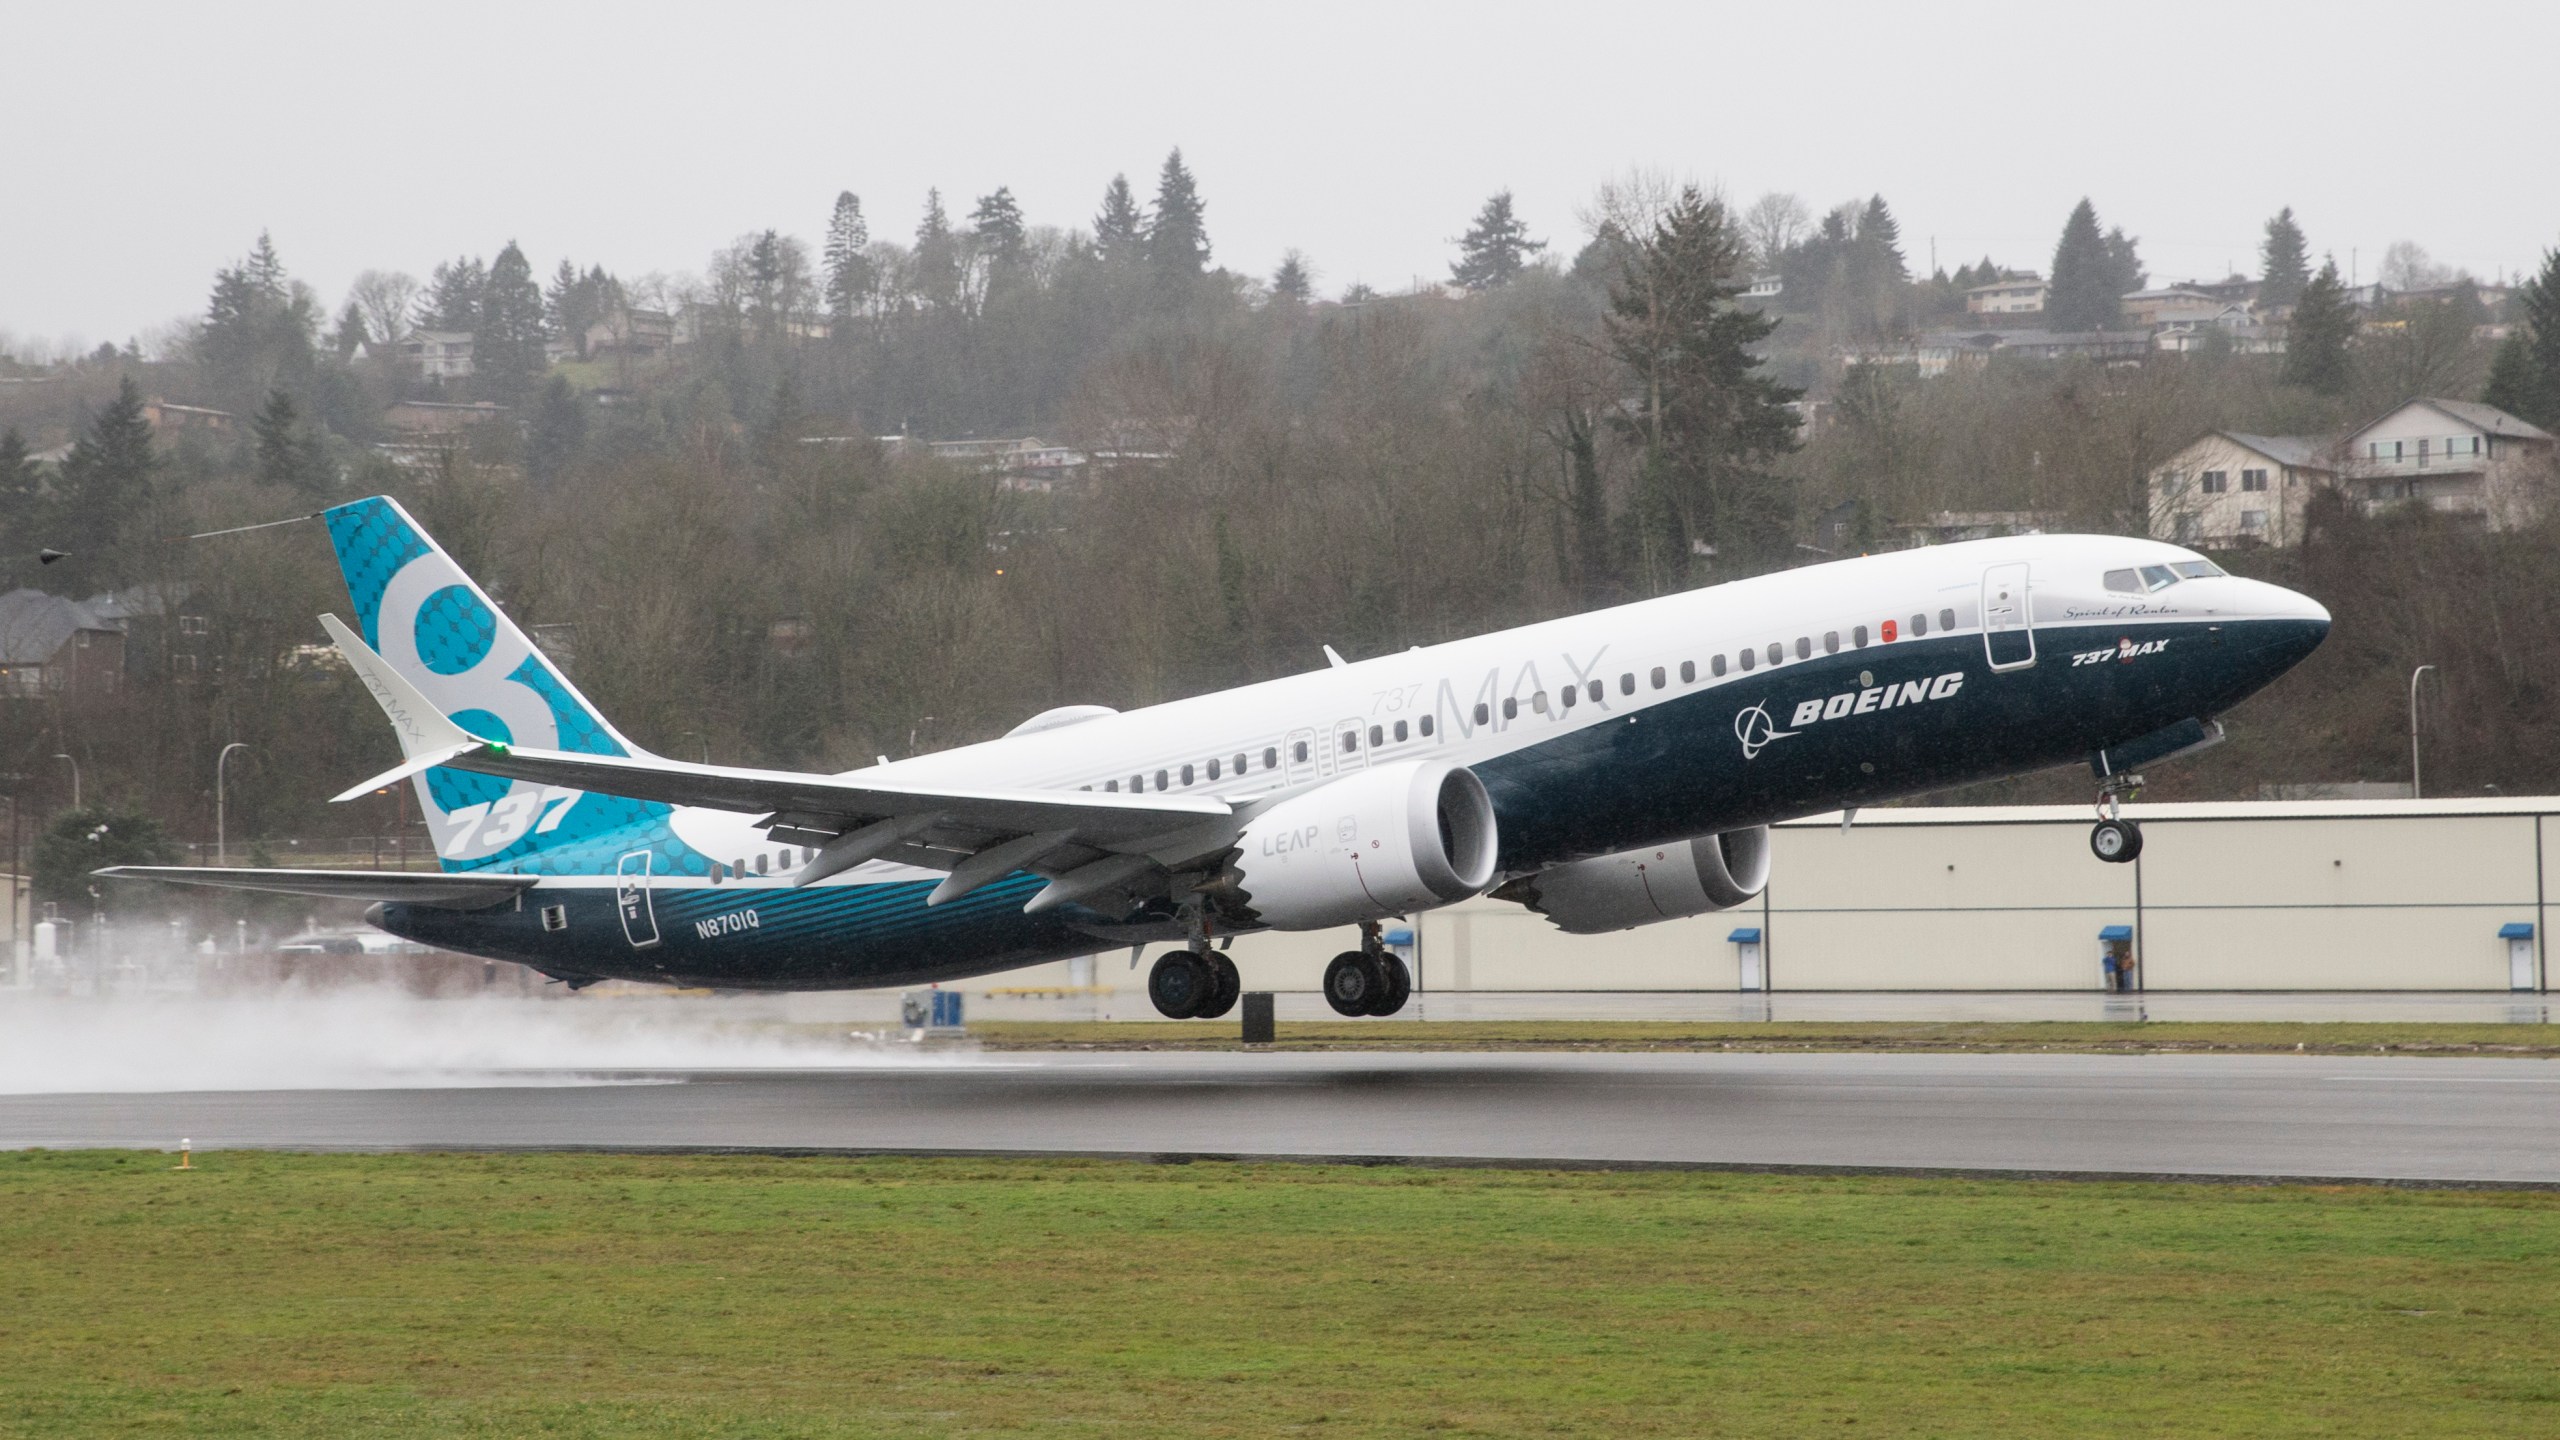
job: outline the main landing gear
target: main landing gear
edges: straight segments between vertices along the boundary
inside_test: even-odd
[[[2121,803],[2139,792],[2143,779],[2138,775],[2117,775],[2103,780],[2097,806],[2100,818],[2091,831],[2089,842],[2092,852],[2101,861],[2111,863],[2130,863],[2140,855],[2143,843],[2141,830],[2136,822],[2121,818]]]
[[[1205,919],[1195,918],[1193,936],[1187,948],[1161,957],[1149,973],[1148,996],[1160,1013],[1170,1019],[1214,1019],[1226,1015],[1236,1004],[1241,992],[1240,973],[1231,958],[1210,948]]]
[[[1362,923],[1362,949],[1342,953],[1329,963],[1322,980],[1326,1000],[1337,1013],[1346,1016],[1390,1016],[1400,1011],[1411,994],[1411,974],[1401,959],[1385,948],[1376,922]]]

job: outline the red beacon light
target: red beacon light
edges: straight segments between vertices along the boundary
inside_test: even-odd
[[[1889,618],[1881,622],[1880,632],[1883,642],[1891,642],[1897,639],[1898,629],[1896,621]]]

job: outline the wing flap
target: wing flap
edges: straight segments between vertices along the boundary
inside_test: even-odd
[[[460,910],[484,909],[507,902],[539,882],[534,876],[423,872],[171,866],[115,866],[91,872],[99,876],[321,898],[405,903]]]

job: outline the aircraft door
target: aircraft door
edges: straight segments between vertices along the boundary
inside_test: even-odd
[[[627,939],[635,950],[657,946],[661,939],[655,918],[650,882],[654,853],[643,849],[625,853],[618,860],[616,893],[617,907]]]
[[[1316,779],[1318,772],[1318,734],[1313,728],[1290,731],[1283,744],[1284,774],[1291,785],[1306,783]]]
[[[2030,607],[2029,566],[2021,561],[1988,567],[1982,583],[1982,609],[1986,652],[1990,668],[1996,672],[2032,667],[2036,658]]]

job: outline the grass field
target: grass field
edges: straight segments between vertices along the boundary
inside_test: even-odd
[[[1017,1161],[714,1157],[209,1155],[183,1175],[158,1154],[0,1154],[0,1435],[882,1436],[2108,1434],[2551,1434],[2560,1429],[2560,1195],[2523,1193]]]
[[[1483,1022],[1466,1021],[1346,1020],[1281,1023],[1274,1048],[1341,1050],[1685,1050],[1950,1052],[2411,1054],[2560,1058],[2560,1025],[2369,1022],[1673,1022],[1582,1020]],[[971,1022],[969,1034],[993,1049],[1242,1049],[1236,1018],[1211,1022]]]

